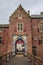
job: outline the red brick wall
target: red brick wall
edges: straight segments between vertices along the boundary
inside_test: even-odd
[[[9,27],[9,36],[10,40],[9,41],[10,45],[9,45],[11,49],[12,44],[13,40],[12,42],[12,35],[21,35],[19,34],[23,35],[27,35],[27,40],[28,52],[31,53],[32,53],[32,38],[31,25],[31,21],[30,16],[28,16],[25,12],[20,10],[19,8],[15,13],[16,14],[12,14],[10,18],[9,23],[10,24]],[[18,32],[17,29],[17,25],[19,22],[23,23],[24,26],[23,31],[24,32]],[[18,14],[22,14],[22,19],[18,19]],[[31,49],[30,50],[30,48],[31,48]],[[10,51],[11,51],[11,50],[10,49]]]
[[[32,45],[35,45],[37,48],[37,55],[40,55],[38,56],[43,57],[43,51],[42,53],[43,46],[41,45],[39,45],[39,35],[42,34],[43,34],[42,32],[41,34],[38,30],[38,24],[41,22],[38,22],[38,19],[33,19],[35,18],[31,19],[32,18],[28,15],[26,14],[28,13],[24,12],[25,11],[20,9],[20,8],[18,9],[16,10],[18,11],[14,11],[16,12],[12,14],[9,20],[9,28],[4,28],[3,32],[1,33],[0,34],[1,35],[3,35],[3,41],[4,45],[0,46],[0,47],[2,51],[0,53],[4,54],[8,53],[12,51],[12,42],[13,44],[12,36],[15,35],[19,35],[19,34],[23,35],[27,35],[27,43],[28,49],[28,53],[32,53]],[[18,22],[22,22],[24,26],[23,31],[24,32],[18,32],[17,29],[17,23],[20,23]],[[18,14],[22,14],[22,19],[18,19]],[[34,38],[35,35],[36,39],[37,40],[32,39],[34,40],[31,39]],[[42,22],[43,24],[43,19]],[[32,36],[33,36],[34,37],[32,37]],[[3,52],[3,50],[4,50],[4,51]]]
[[[36,53],[39,58],[43,58],[43,44],[39,44],[39,39],[40,35],[43,35],[43,32],[40,32],[38,26],[38,25],[43,23],[43,18],[40,22],[40,18],[38,22],[38,19],[32,19],[32,32],[33,36],[37,36],[37,40],[34,40],[33,38],[33,45],[37,46],[36,47]],[[35,28],[34,29],[34,27],[35,27]]]
[[[0,32],[0,35],[2,35],[2,44],[0,46],[1,50],[0,48],[1,53],[0,51],[1,55],[3,55],[7,54],[8,46],[9,36],[9,32],[8,28],[3,28],[3,30],[4,31]]]

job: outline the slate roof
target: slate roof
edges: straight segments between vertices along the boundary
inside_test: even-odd
[[[0,27],[7,28],[5,27],[9,27],[9,24],[0,24]]]
[[[43,15],[31,15],[31,18],[43,18]]]

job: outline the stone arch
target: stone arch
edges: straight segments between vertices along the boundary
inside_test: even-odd
[[[13,41],[12,52],[13,55],[17,54],[14,52],[16,52],[15,47],[16,42],[18,39],[18,35]],[[21,40],[23,40],[25,48],[24,56],[25,55],[27,55],[27,48],[26,43],[27,45],[25,38],[24,40],[23,36]]]
[[[17,52],[22,53],[20,52],[24,53],[25,51],[25,44],[24,40],[20,39],[17,39],[15,43],[15,48],[16,52],[15,52],[17,55]]]

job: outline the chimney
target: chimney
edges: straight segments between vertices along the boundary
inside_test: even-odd
[[[41,15],[43,15],[43,12],[40,12]]]
[[[30,15],[30,11],[28,10],[27,14]]]

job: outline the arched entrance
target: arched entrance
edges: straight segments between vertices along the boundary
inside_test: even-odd
[[[15,46],[15,51],[16,49],[15,53],[18,54],[24,54],[25,50],[25,44],[23,40],[22,39],[18,39],[17,41],[16,39]]]
[[[13,35],[13,39],[12,48],[12,56],[17,54],[18,52],[20,54],[21,53],[25,55],[27,55],[27,36],[25,35],[15,35],[14,37]]]

